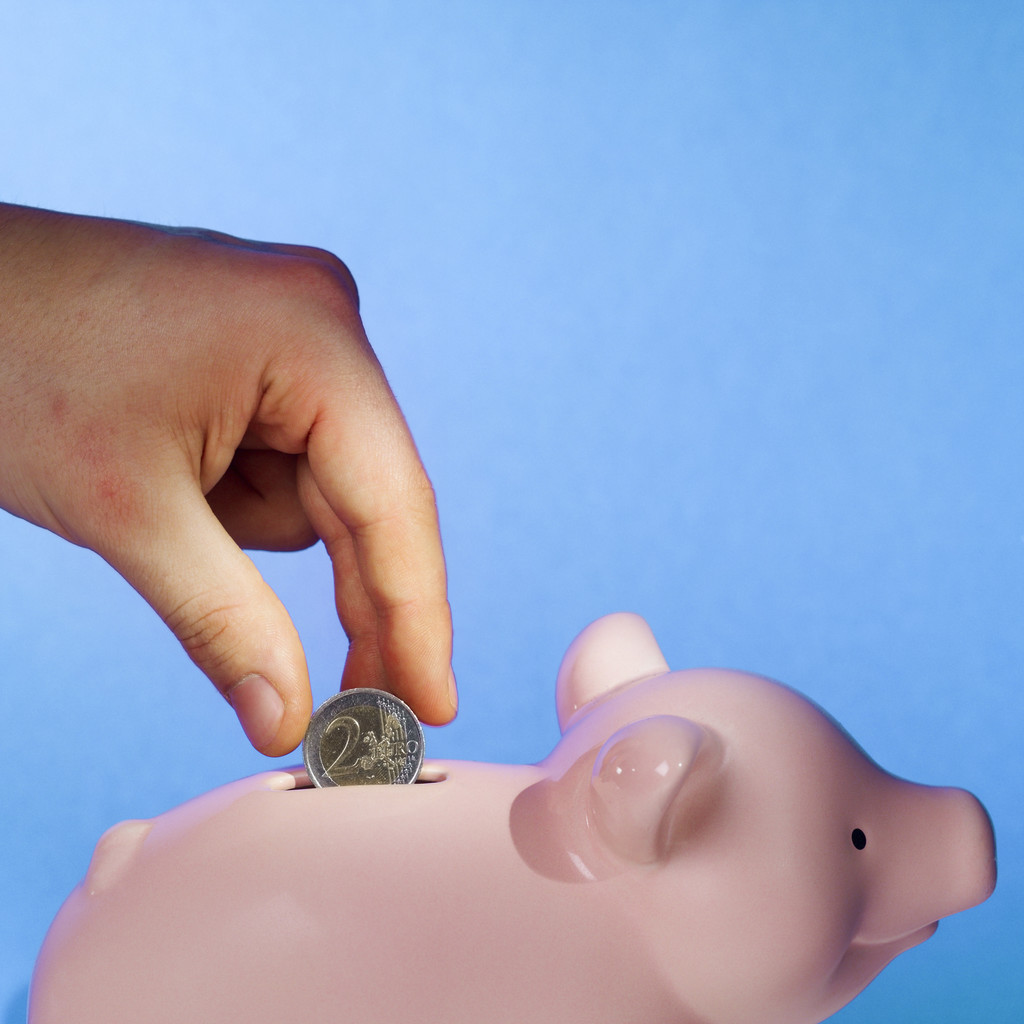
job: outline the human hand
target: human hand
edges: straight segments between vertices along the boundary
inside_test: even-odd
[[[434,495],[406,425],[362,328],[354,282],[341,260],[314,248],[256,243],[205,231],[177,230],[0,205],[0,507],[101,554],[152,606],[235,710],[252,744],[268,755],[286,754],[300,742],[312,710],[308,675],[299,637],[284,607],[240,547],[293,551],[323,539],[332,561],[338,614],[350,641],[342,683],[387,688],[407,701],[423,721],[439,725],[455,715],[450,613]]]

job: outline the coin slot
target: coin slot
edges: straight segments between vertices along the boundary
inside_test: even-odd
[[[313,784],[304,767],[300,766],[291,766],[283,769],[269,780],[269,789],[277,791],[286,791],[313,788]]]
[[[279,776],[271,781],[269,788],[280,791],[301,790],[315,788],[309,776],[303,767],[294,767],[282,770]],[[424,766],[414,784],[430,784],[447,781],[449,777],[447,771],[437,766]]]

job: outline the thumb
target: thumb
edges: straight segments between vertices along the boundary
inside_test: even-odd
[[[161,616],[193,660],[231,704],[251,744],[266,755],[279,756],[292,751],[301,740],[311,715],[311,696],[304,654],[296,631],[284,607],[253,564],[228,535],[197,488],[189,487],[133,536],[120,535],[116,552],[101,553]]]

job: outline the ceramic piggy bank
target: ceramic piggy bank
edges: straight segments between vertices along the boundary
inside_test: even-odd
[[[30,1024],[254,1024],[435,1022],[439,1024],[812,1024],[846,1004],[896,955],[932,935],[939,918],[983,901],[995,886],[993,833],[982,805],[964,790],[917,786],[883,772],[819,709],[786,687],[752,675],[720,670],[670,671],[644,620],[625,613],[600,619],[572,643],[558,677],[557,699],[562,738],[546,761],[532,767],[429,761],[420,785],[319,789],[304,787],[302,773],[273,771],[223,787],[152,820],[123,822],[101,838],[85,878],[54,921],[37,965],[30,1001]]]

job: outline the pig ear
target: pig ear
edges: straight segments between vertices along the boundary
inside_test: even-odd
[[[559,723],[563,733],[571,718],[582,706],[620,686],[668,671],[668,666],[649,626],[643,618],[631,613],[615,613],[599,619],[583,630],[570,646],[563,659],[557,678],[556,699]]]
[[[153,820],[136,819],[121,822],[109,829],[99,840],[93,854],[84,883],[85,890],[92,896],[113,888],[138,856],[142,846],[153,826]]]
[[[596,759],[590,783],[588,819],[605,845],[620,857],[635,863],[652,863],[660,858],[667,837],[670,807],[694,773],[698,757],[713,741],[702,727],[687,719],[674,716],[655,716],[632,723],[615,733],[603,746]]]

